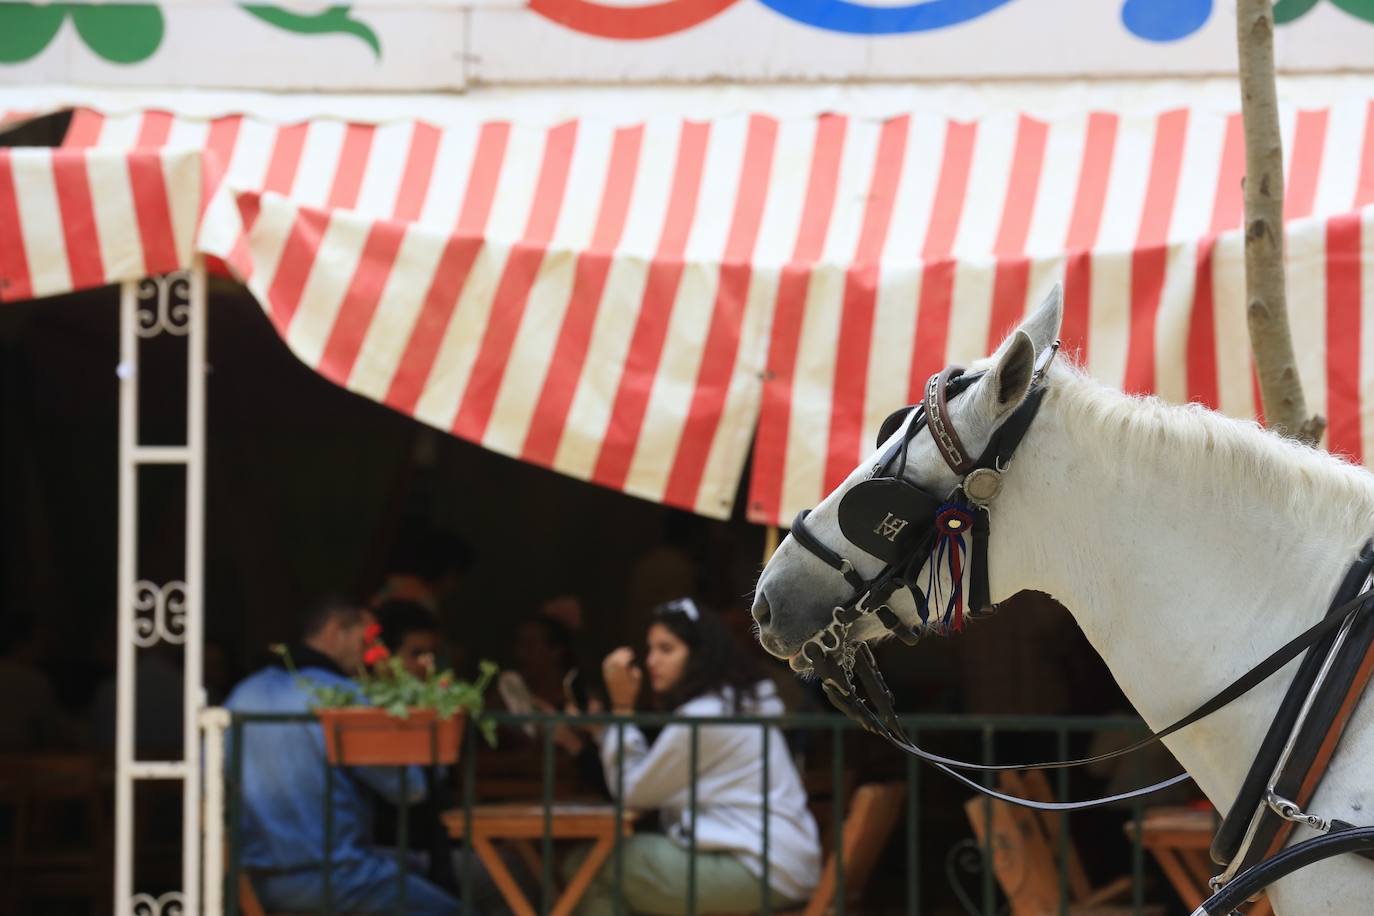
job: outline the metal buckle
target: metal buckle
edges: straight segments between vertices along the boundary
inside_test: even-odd
[[[1271,786],[1266,789],[1265,801],[1269,808],[1283,820],[1307,826],[1322,833],[1328,833],[1331,829],[1331,821],[1318,815],[1305,812],[1293,801],[1278,795]]]

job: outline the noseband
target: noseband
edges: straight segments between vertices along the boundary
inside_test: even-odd
[[[996,610],[989,597],[987,552],[988,506],[1001,490],[1001,476],[1036,415],[1046,391],[1042,379],[1057,351],[1058,342],[1041,353],[1026,398],[994,433],[982,456],[972,460],[950,421],[948,403],[985,376],[985,372],[968,373],[951,365],[927,381],[923,402],[895,412],[881,426],[878,445],[905,429],[903,435],[880,457],[869,478],[849,489],[838,506],[838,521],[845,540],[885,563],[878,575],[866,580],[850,561],[820,541],[806,523],[809,510],[798,514],[790,533],[801,546],[841,574],[854,590],[849,600],[833,609],[831,622],[802,645],[800,653],[836,707],[871,730],[893,739],[904,734],[892,708],[891,696],[866,644],[850,639],[856,624],[873,617],[890,633],[911,646],[926,634],[963,629],[964,533],[971,533],[969,617],[987,616]],[[926,430],[958,482],[943,499],[908,481],[904,476],[910,443]],[[899,588],[910,591],[922,621],[915,627],[902,621],[887,603]],[[938,590],[939,564],[948,565],[950,593],[943,612],[929,610]],[[925,591],[917,582],[928,562],[930,571]],[[855,675],[868,698],[859,696]]]

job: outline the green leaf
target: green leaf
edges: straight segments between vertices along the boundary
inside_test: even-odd
[[[78,33],[87,46],[96,54],[113,63],[130,64],[141,62],[151,56],[161,44],[164,34],[164,20],[159,6],[148,4],[112,4],[68,6]]]
[[[300,34],[351,34],[367,43],[377,58],[381,57],[380,43],[374,31],[366,24],[349,16],[351,7],[347,5],[334,6],[312,15],[293,12],[276,6],[260,4],[241,4],[244,10],[275,27]]]
[[[42,52],[51,43],[67,14],[67,8],[62,5],[38,5],[30,3],[0,2],[0,63],[18,63],[32,59]]]

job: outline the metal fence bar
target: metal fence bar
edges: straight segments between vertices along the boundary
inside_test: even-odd
[[[1070,859],[1069,852],[1068,813],[1056,814],[1056,840],[1057,844],[1059,912],[1061,916],[1068,916],[1069,904],[1069,894],[1068,875]],[[1060,727],[1056,732],[1056,759],[1069,760],[1067,729]],[[1056,792],[1058,800],[1063,801],[1069,799],[1068,772],[1067,768],[1059,768],[1057,772],[1057,783]]]
[[[1132,804],[1133,818],[1136,828],[1132,833],[1132,909],[1134,916],[1141,916],[1144,908],[1143,894],[1144,887],[1143,826],[1144,811],[1142,798],[1137,797]],[[1141,778],[1139,756],[1134,756],[1131,763],[1132,769],[1132,785],[1138,785]]]
[[[323,912],[328,916],[333,913],[332,871],[334,820],[333,802],[335,773],[327,758],[324,763],[325,774],[324,823],[324,832],[322,858]],[[333,736],[337,743],[337,727]]]
[[[553,885],[552,866],[552,816],[553,794],[554,746],[552,740],[553,720],[540,718],[543,725],[541,730],[542,742],[542,793],[544,809],[541,850],[541,913],[548,914],[552,907],[552,889]]]
[[[770,767],[771,747],[769,727],[764,723],[761,727],[762,745],[762,840],[761,913],[765,916],[771,916],[771,896],[769,884],[770,860]]]
[[[837,723],[832,723],[833,789],[832,823],[833,827],[833,853],[835,864],[835,912],[840,916],[844,915],[846,898],[844,867],[843,830],[845,815],[845,806],[843,778],[844,772],[844,751],[843,732],[841,726]]]
[[[624,813],[624,771],[625,767],[624,740],[625,721],[616,722],[616,772],[614,797],[615,817],[615,835],[613,851],[613,916],[620,916],[623,912],[623,832],[622,821]]]
[[[409,795],[409,766],[399,766],[399,800],[397,816],[397,841],[398,877],[397,916],[406,916],[407,867]]]
[[[228,798],[229,844],[225,899],[226,913],[237,916],[240,906],[238,879],[241,870],[242,782],[244,730],[244,722],[241,716],[232,716],[230,726],[230,761],[228,783],[230,791]]]
[[[984,796],[983,801],[984,819],[984,838],[982,854],[982,912],[987,916],[994,913],[995,900],[994,871],[995,866],[993,836],[993,814],[990,797]],[[981,763],[986,765],[992,762],[994,732],[990,726],[984,726],[981,735]],[[992,783],[991,773],[985,771],[982,775],[983,784],[990,787]]]
[[[691,722],[690,727],[689,777],[689,800],[688,804],[689,834],[688,883],[687,892],[687,916],[695,916],[696,912],[697,796],[699,732],[700,722]]]
[[[464,913],[474,913],[473,878],[473,812],[475,789],[475,757],[477,752],[476,727],[474,723],[464,730],[463,740],[464,746],[462,784],[462,795],[464,826],[464,848],[461,865],[461,893]]]
[[[202,903],[204,916],[223,916],[224,870],[224,793],[225,727],[229,722],[229,712],[223,708],[205,709],[198,721],[199,730],[203,733],[205,751],[203,761],[205,772],[204,790],[203,859],[199,864],[203,871]]]
[[[917,916],[920,911],[919,850],[919,761],[914,756],[908,756],[906,763],[907,789],[907,857],[906,862],[907,902],[906,911],[909,916]],[[910,734],[913,743],[919,743],[921,739],[918,730],[912,730]]]

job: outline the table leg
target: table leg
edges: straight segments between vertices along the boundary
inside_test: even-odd
[[[614,842],[614,832],[609,832],[599,837],[576,873],[572,878],[553,908],[552,916],[570,916],[598,871],[613,850]]]
[[[1187,907],[1196,908],[1205,900],[1207,895],[1198,888],[1187,868],[1183,864],[1174,850],[1160,847],[1152,847],[1151,850],[1171,884],[1178,893]]]
[[[487,868],[488,872],[516,916],[535,916],[535,911],[531,906],[499,854],[485,835],[477,834],[472,837],[471,842],[480,859]]]
[[[527,839],[518,839],[510,841],[522,862],[529,870],[531,875],[538,876],[542,875],[542,858],[535,849],[532,841]]]

